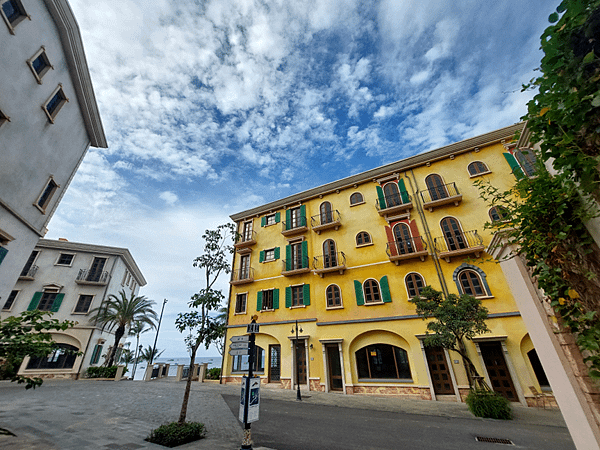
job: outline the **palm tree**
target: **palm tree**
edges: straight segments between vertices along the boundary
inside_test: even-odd
[[[115,342],[108,357],[106,365],[111,367],[114,362],[116,349],[127,328],[134,322],[141,322],[147,324],[152,328],[156,327],[157,314],[152,308],[155,302],[147,299],[145,296],[137,296],[132,292],[130,297],[128,298],[124,290],[120,290],[119,297],[113,294],[109,295],[107,302],[96,308],[91,311],[91,319],[97,324],[102,325],[102,330],[106,330],[111,331],[116,328],[115,333]]]
[[[153,347],[149,345],[145,348],[140,351],[139,357],[140,361],[145,361],[149,362],[154,360],[161,356],[164,351],[164,350],[159,353],[158,349],[154,349],[154,353],[153,351]]]
[[[145,322],[139,321],[135,321],[132,326],[128,334],[130,336],[136,336],[135,356],[135,360],[133,369],[132,378],[135,376],[136,369],[138,361],[138,356],[140,335],[145,332],[149,331],[150,329]]]

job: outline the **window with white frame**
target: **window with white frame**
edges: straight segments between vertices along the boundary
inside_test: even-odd
[[[370,245],[372,242],[371,237],[369,233],[365,231],[360,231],[356,236],[356,243],[357,247],[359,246]]]
[[[338,308],[342,306],[341,293],[340,288],[336,285],[332,284],[326,288],[326,308]]]
[[[55,193],[60,186],[56,183],[52,176],[51,176],[48,181],[44,189],[37,200],[35,206],[45,215],[46,209]]]
[[[93,299],[94,295],[82,294],[78,297],[78,301],[74,310],[74,314],[75,313],[87,314],[91,306]]]
[[[29,17],[25,10],[21,1],[19,0],[0,0],[0,14],[5,22],[11,34],[14,34],[14,30],[17,25],[25,19]]]
[[[62,108],[69,100],[66,95],[61,85],[59,85],[55,90],[47,101],[42,107],[48,118],[51,123],[54,123],[56,117],[58,113]]]
[[[464,263],[456,269],[453,274],[453,278],[460,294],[466,294],[475,297],[492,297],[491,291],[488,285],[485,272],[478,267],[470,264]]]
[[[231,358],[233,359],[232,366],[232,372],[247,372],[249,368],[249,355],[236,355]],[[256,350],[253,367],[253,372],[264,372],[264,349],[256,344],[255,348]]]
[[[408,294],[408,298],[411,299],[421,294],[421,292],[425,285],[423,278],[420,274],[412,272],[412,273],[407,274],[405,278],[405,282]]]
[[[247,297],[247,293],[238,293],[237,295],[236,293],[235,313],[238,314],[242,314],[246,313]]]
[[[31,70],[38,84],[42,84],[42,78],[49,70],[53,68],[49,60],[44,47],[42,46],[31,58],[26,61]]]
[[[74,254],[66,253],[61,253],[58,258],[55,264],[56,265],[71,266],[75,255]]]
[[[19,290],[12,290],[3,306],[2,310],[5,311],[10,311],[16,299],[19,292]]]
[[[379,283],[373,279],[369,279],[364,282],[363,286],[365,298],[365,303],[378,303],[382,301],[379,287]]]

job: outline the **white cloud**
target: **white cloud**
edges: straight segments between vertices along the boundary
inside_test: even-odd
[[[171,206],[175,204],[178,200],[178,196],[174,193],[170,191],[165,191],[160,194],[159,197],[160,198],[166,202],[167,204]]]

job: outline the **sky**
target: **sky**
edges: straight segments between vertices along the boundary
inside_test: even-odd
[[[200,271],[191,264],[203,251],[202,233],[230,220],[229,215],[323,184],[518,122],[526,111],[526,103],[535,93],[520,88],[534,77],[542,57],[539,38],[559,0],[483,2],[479,0],[383,0],[379,1],[315,0],[69,0],[83,37],[87,60],[108,143],[108,149],[90,149],[51,222],[46,238],[129,248],[148,283],[139,292],[157,303],[157,312],[167,298],[157,346],[166,358],[187,356],[183,336],[174,328],[176,314],[187,311],[189,298],[203,287]],[[227,296],[230,289],[225,275],[216,285]],[[153,344],[155,332],[143,333],[141,344]],[[198,356],[218,356],[216,348],[201,349]]]

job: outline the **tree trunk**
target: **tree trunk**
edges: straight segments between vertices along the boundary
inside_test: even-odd
[[[479,377],[478,371],[472,362],[467,353],[466,348],[462,339],[457,340],[458,345],[458,349],[454,348],[450,349],[456,352],[462,357],[466,372],[470,388],[473,389],[473,381],[474,377]]]
[[[115,334],[115,342],[111,350],[107,363],[107,367],[111,367],[114,363],[114,360],[117,348],[120,341],[123,336],[125,331],[125,327],[119,326],[116,331]]]
[[[197,341],[191,349],[190,370],[186,384],[181,410],[178,422],[180,425],[184,424],[186,419],[187,409],[191,387],[192,379],[192,372],[194,365],[196,352],[201,342]]]

